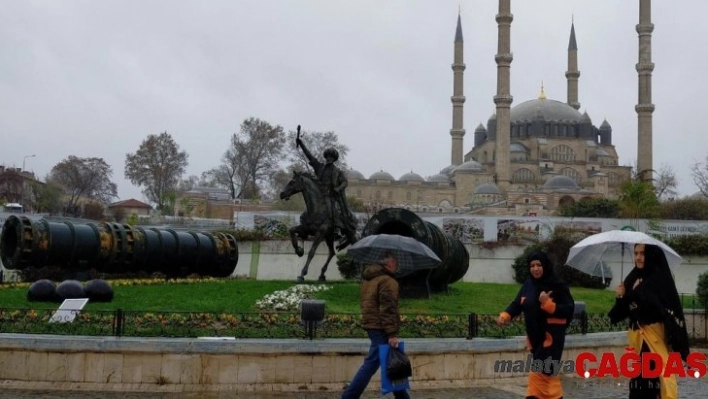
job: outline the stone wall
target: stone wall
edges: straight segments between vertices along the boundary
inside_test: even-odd
[[[183,339],[111,337],[85,337],[7,334],[0,334],[0,377],[4,388],[70,390],[182,392],[197,391],[340,391],[356,372],[368,350],[368,340],[355,339],[273,340],[210,338]],[[411,383],[412,389],[465,387],[523,376],[527,373],[495,372],[494,365],[497,360],[526,361],[525,340],[521,337],[505,339],[406,339],[406,347],[414,369]],[[582,351],[623,353],[626,340],[625,332],[567,336],[565,359],[573,359]],[[376,374],[368,389],[379,389],[380,377]]]

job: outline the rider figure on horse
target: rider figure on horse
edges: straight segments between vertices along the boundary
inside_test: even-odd
[[[333,148],[327,148],[323,154],[325,160],[324,164],[315,157],[310,152],[299,137],[296,140],[296,145],[302,149],[310,164],[314,169],[318,185],[325,200],[329,221],[344,237],[340,242],[337,249],[340,250],[350,244],[356,243],[356,228],[357,222],[350,210],[346,201],[345,190],[348,184],[345,174],[333,164],[338,160],[339,155],[337,150]]]

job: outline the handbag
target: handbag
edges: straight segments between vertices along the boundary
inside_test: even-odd
[[[412,376],[412,369],[410,361],[406,354],[397,348],[391,347],[388,353],[387,366],[387,376],[393,381],[402,380],[408,377]]]
[[[408,378],[412,373],[410,362],[405,354],[404,344],[403,341],[399,341],[398,349],[394,348],[387,344],[383,344],[379,345],[379,358],[381,366],[381,394],[385,395],[391,392],[398,391],[402,391],[410,389],[410,384]],[[390,378],[388,373],[389,367],[389,360],[391,356],[399,357],[399,354],[404,356],[408,366],[407,371],[403,373],[409,376],[398,379]],[[396,352],[400,353],[398,354],[390,354]]]

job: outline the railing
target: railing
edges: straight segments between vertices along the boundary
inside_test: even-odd
[[[81,311],[69,322],[50,322],[55,309],[0,309],[0,333],[19,333],[98,336],[167,337],[181,338],[200,337],[269,338],[290,338],[307,336],[305,325],[297,312],[241,312],[237,313],[219,312],[150,312],[117,310],[113,311]],[[500,338],[526,335],[522,318],[515,319],[505,327],[496,325],[497,315],[474,314],[401,314],[401,336],[411,338],[463,338],[472,339],[477,337]],[[366,334],[360,326],[361,314],[328,313],[322,321],[317,322],[315,334],[319,338],[365,338]],[[584,313],[575,317],[569,325],[568,334],[583,334],[597,332],[624,331],[627,327],[626,323],[611,325],[605,314],[588,314]]]

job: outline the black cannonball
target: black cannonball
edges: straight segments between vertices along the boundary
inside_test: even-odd
[[[57,286],[56,291],[57,295],[61,301],[67,299],[86,298],[86,293],[85,295],[84,289],[80,282],[75,280],[65,280]]]
[[[48,302],[52,302],[56,301],[56,285],[53,281],[45,279],[41,279],[43,280],[38,280],[31,284],[28,290],[27,297],[27,301]]]
[[[105,280],[99,279],[95,279],[89,281],[84,289],[86,296],[90,301],[95,302],[111,302],[113,298],[114,294],[112,287]]]

